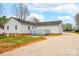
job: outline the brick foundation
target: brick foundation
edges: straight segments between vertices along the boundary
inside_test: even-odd
[[[9,34],[5,33],[4,32],[4,36],[11,37],[16,37],[17,35],[17,37],[29,35],[31,34],[25,33],[7,33]]]
[[[16,37],[16,36],[18,37],[23,36],[30,35],[32,34],[24,33],[7,33],[9,34],[5,33],[4,32],[4,36],[11,37]],[[50,34],[46,34],[49,35],[59,35],[63,33],[48,33]]]

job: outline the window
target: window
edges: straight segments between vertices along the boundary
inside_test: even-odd
[[[33,25],[32,28],[33,29],[34,29]]]
[[[17,30],[17,25],[15,25],[15,30]]]
[[[28,30],[30,30],[30,26],[28,26]]]
[[[9,30],[9,26],[7,26],[7,30]]]
[[[3,28],[4,30],[4,25]]]

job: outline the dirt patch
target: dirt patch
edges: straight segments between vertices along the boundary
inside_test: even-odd
[[[45,39],[46,38],[40,37],[41,38],[36,37],[38,38],[32,39],[32,40],[28,42],[15,44],[15,43],[4,42],[0,41],[0,53],[4,53],[5,52],[10,51],[19,47],[23,46],[27,46],[34,43]]]
[[[9,46],[14,45],[14,43],[2,42],[0,40],[0,46],[5,46],[5,45]]]

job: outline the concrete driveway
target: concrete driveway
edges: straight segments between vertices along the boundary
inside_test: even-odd
[[[28,46],[24,46],[16,49],[12,51],[1,54],[0,55],[1,55],[4,56],[2,55],[15,56],[55,56],[59,55],[57,56],[63,55],[61,56],[67,55],[65,56],[70,55],[74,55],[78,56],[79,54],[79,34],[71,33],[64,33],[63,35],[50,37],[45,37],[48,39],[43,41],[42,41],[32,44]]]

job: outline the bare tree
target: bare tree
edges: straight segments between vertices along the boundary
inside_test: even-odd
[[[26,19],[29,20],[31,22],[35,23],[39,23],[40,22],[39,19],[33,16],[29,17]]]
[[[16,4],[15,3],[13,10],[13,14],[18,18],[22,20],[25,20],[29,14],[29,12],[26,4],[20,3]]]

